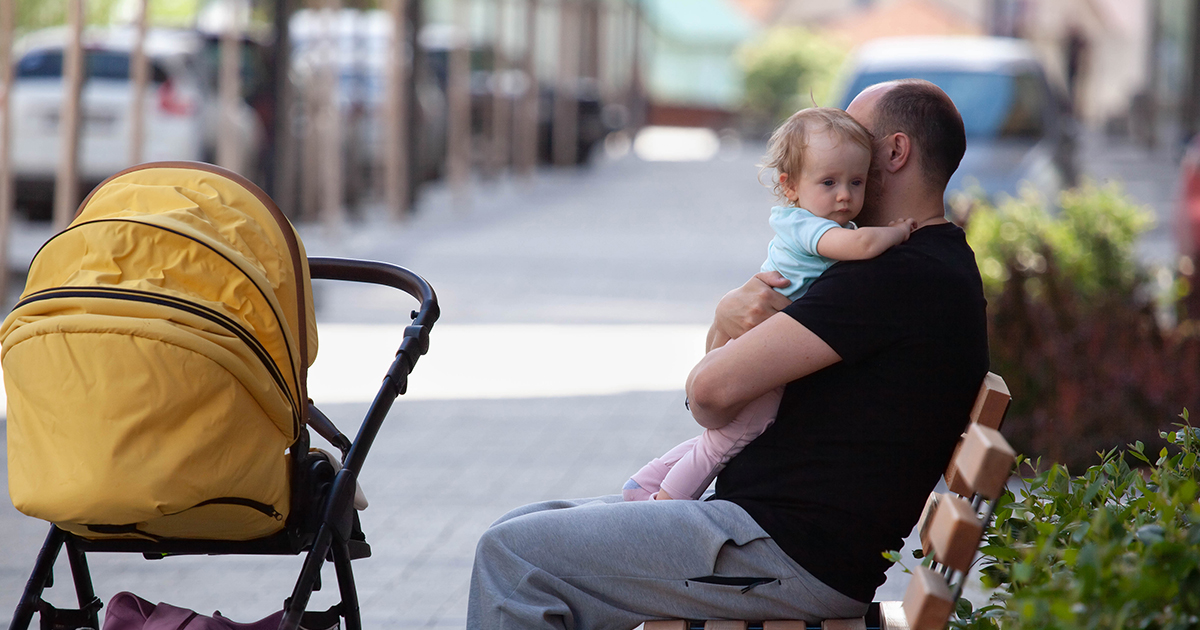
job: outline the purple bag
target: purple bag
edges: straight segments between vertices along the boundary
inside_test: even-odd
[[[211,617],[202,615],[197,612],[163,603],[155,605],[137,596],[127,592],[122,592],[115,595],[108,603],[103,625],[103,630],[276,630],[285,612],[278,611],[258,621],[247,623],[234,622],[217,612]]]

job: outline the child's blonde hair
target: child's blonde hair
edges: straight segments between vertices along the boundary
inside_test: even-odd
[[[873,136],[868,130],[843,110],[825,107],[815,107],[801,110],[791,116],[773,132],[769,140],[766,154],[763,159],[762,170],[774,169],[772,192],[779,198],[785,197],[778,173],[787,173],[789,178],[795,179],[801,171],[810,133],[821,131],[826,131],[839,141],[849,141],[861,146],[873,155]]]

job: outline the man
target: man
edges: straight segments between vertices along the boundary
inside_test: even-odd
[[[790,304],[769,288],[787,281],[762,273],[720,301],[713,327],[734,340],[709,352],[688,377],[687,390],[694,418],[705,428],[722,427],[747,403],[777,386],[787,385],[775,424],[731,460],[718,478],[715,496],[706,501],[619,502],[619,497],[535,504],[505,515],[480,538],[471,585],[467,628],[631,628],[650,618],[823,619],[863,615],[888,565],[881,552],[899,548],[949,459],[987,366],[985,307],[979,275],[962,230],[944,220],[943,192],[966,147],[961,118],[944,92],[927,82],[909,80],[872,86],[857,97],[847,110],[876,136],[874,198],[858,217],[868,226],[911,217],[919,226],[908,241],[871,260],[837,263],[815,281],[805,296]]]

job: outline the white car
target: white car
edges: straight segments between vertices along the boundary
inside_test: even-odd
[[[216,95],[206,91],[199,64],[205,40],[193,31],[150,29],[144,45],[151,69],[143,107],[145,121],[142,161],[173,160],[213,160],[216,138],[220,125]],[[62,74],[65,27],[37,31],[22,38],[15,47],[18,58],[11,94],[13,121],[12,164],[17,186],[18,205],[38,219],[48,216],[60,154],[59,125],[64,94]],[[107,177],[131,165],[129,158],[131,95],[130,62],[134,33],[133,28],[85,30],[86,75],[81,98],[82,122],[79,149],[81,195]],[[252,109],[242,102],[231,130],[241,142],[241,164],[251,166],[258,163],[257,154],[263,138],[262,126]]]

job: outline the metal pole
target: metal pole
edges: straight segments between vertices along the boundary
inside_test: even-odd
[[[241,97],[240,64],[241,48],[241,13],[238,0],[226,0],[225,5],[228,10],[228,22],[223,30],[220,42],[220,66],[218,92],[221,125],[218,131],[216,160],[219,165],[239,173],[243,167],[241,163],[240,147],[243,140],[237,132],[237,118],[238,102]]]
[[[130,61],[131,83],[130,129],[128,153],[128,160],[131,165],[143,163],[145,128],[145,96],[148,80],[149,66],[145,51],[145,43],[148,19],[148,0],[138,0],[134,43]]]
[[[12,49],[14,26],[14,5],[16,0],[0,0],[0,305],[7,306],[9,271],[8,256],[14,196],[11,157],[10,87],[13,79]]]
[[[84,76],[84,61],[82,45],[82,33],[85,16],[84,0],[67,0],[68,37],[63,66],[63,91],[64,97],[61,109],[59,131],[59,162],[56,176],[53,217],[54,231],[65,229],[73,217],[79,198],[78,161],[81,120],[81,95]]]
[[[411,71],[408,52],[407,0],[388,0],[387,6],[392,22],[393,35],[386,68],[387,75],[384,129],[384,185],[385,199],[391,218],[400,220],[408,216],[410,209],[410,170],[408,161],[409,129],[408,91]]]
[[[449,116],[448,129],[447,175],[453,196],[460,201],[466,199],[470,165],[470,127],[471,123],[469,82],[470,64],[468,45],[468,8],[466,0],[454,0],[454,38],[450,52],[447,83]]]
[[[577,160],[578,112],[578,104],[575,92],[580,57],[579,38],[579,11],[577,0],[560,0],[559,7],[560,11],[558,69],[554,103],[552,151],[554,165],[567,166],[575,164]]]

